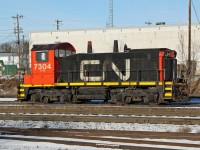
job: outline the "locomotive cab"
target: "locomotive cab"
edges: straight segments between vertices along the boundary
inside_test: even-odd
[[[75,54],[75,50],[73,46],[71,44],[67,43],[61,43],[59,44],[39,45],[34,45],[32,49],[31,50],[31,74],[27,75],[24,76],[24,84],[38,85],[51,84],[53,85],[57,80],[58,75],[59,63],[60,58],[67,57],[67,56]]]

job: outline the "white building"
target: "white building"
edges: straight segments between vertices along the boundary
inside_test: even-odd
[[[34,44],[45,44],[61,42],[68,42],[72,44],[76,48],[77,52],[86,52],[87,48],[87,42],[92,40],[94,52],[112,51],[113,43],[114,40],[118,40],[119,44],[119,48],[122,50],[125,43],[131,48],[156,48],[161,47],[170,48],[175,50],[180,49],[180,42],[181,38],[187,48],[188,30],[188,25],[171,25],[169,26],[165,25],[160,26],[151,26],[119,28],[94,29],[72,30],[64,30],[42,31],[36,31],[30,33],[30,48]],[[200,38],[200,25],[192,25],[192,41],[196,43]]]
[[[19,56],[18,58],[17,54],[13,53],[0,52],[0,60],[3,60],[4,64],[7,65],[17,65],[18,67],[19,61]]]
[[[167,48],[175,50],[178,52],[178,58],[180,64],[183,61],[187,60],[188,48],[188,25],[158,25],[156,26],[130,27],[116,28],[94,29],[70,30],[65,30],[43,31],[35,31],[30,33],[30,49],[35,44],[46,44],[62,42],[69,42],[74,46],[78,53],[87,53],[87,45],[88,41],[92,41],[93,53],[103,52],[113,52],[113,46],[114,40],[118,40],[119,51],[123,51],[125,43],[129,47],[133,49],[148,48]],[[193,24],[192,27],[192,60],[200,60],[200,24]]]

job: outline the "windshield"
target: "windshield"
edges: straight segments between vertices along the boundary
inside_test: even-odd
[[[47,62],[48,60],[48,51],[44,51],[42,52],[40,51],[36,53],[36,61],[39,62]]]

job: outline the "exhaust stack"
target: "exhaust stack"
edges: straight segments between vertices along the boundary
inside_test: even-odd
[[[92,53],[92,41],[88,41],[87,49],[87,53]]]
[[[118,53],[119,52],[118,45],[118,40],[114,40],[114,44],[113,51],[114,53]]]

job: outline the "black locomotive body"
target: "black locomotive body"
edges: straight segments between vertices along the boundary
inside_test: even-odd
[[[20,85],[18,99],[21,100],[27,100],[44,102],[57,101],[78,102],[82,102],[90,100],[103,100],[107,101],[109,100],[114,103],[119,102],[128,103],[141,102],[150,103],[148,102],[163,103],[170,101],[188,101],[188,95],[186,83],[181,80],[177,79],[177,68],[176,51],[164,48],[128,50],[124,52],[104,53],[94,53],[76,54],[72,53],[74,49],[69,53],[69,51],[63,51],[64,43],[60,48],[58,43],[57,45],[43,46],[41,45],[39,50],[35,49],[32,50],[32,72],[36,71],[30,75],[26,75],[24,78],[24,83]],[[45,55],[45,62],[38,61],[34,56],[40,57],[39,56]],[[62,56],[58,54],[62,52]],[[71,48],[72,46],[67,45]]]
[[[141,50],[132,50],[127,52],[117,53],[100,53],[80,54],[72,55],[68,57],[60,59],[59,80],[65,82],[98,82],[96,81],[105,82],[114,82],[137,81],[135,82],[144,81],[153,81],[160,82],[160,72],[163,72],[164,77],[164,81],[176,81],[177,62],[175,58],[170,58],[166,55],[172,51],[168,49],[143,49]],[[159,56],[161,50],[166,54],[163,58],[163,69],[159,70]]]

